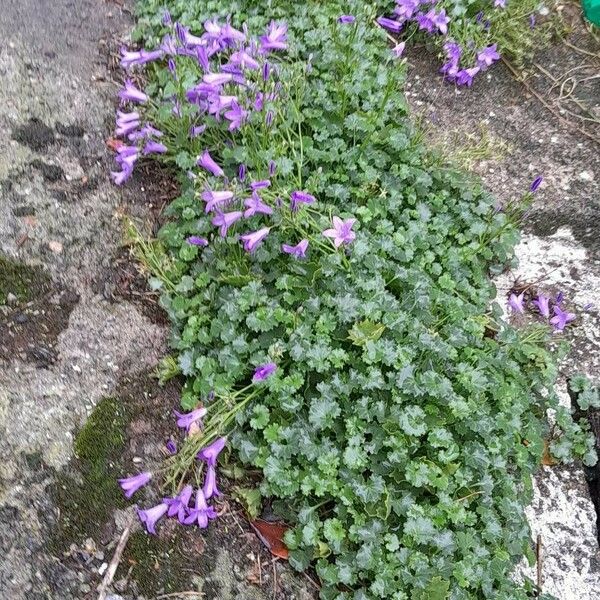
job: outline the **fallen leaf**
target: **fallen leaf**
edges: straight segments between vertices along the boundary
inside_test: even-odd
[[[110,149],[116,152],[118,148],[125,144],[124,143],[123,141],[115,138],[109,137],[106,141],[106,146]]]
[[[289,551],[282,540],[285,533],[289,528],[286,524],[269,522],[259,519],[250,522],[250,524],[255,531],[257,535],[274,556],[287,560],[289,556]]]
[[[549,444],[548,440],[544,440],[544,447],[542,456],[541,460],[541,464],[545,466],[554,466],[558,463],[552,456],[549,449]]]

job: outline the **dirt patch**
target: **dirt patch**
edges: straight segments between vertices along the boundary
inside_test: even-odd
[[[5,256],[0,255],[0,306],[8,303],[13,304],[22,303],[45,294],[50,289],[50,278],[40,267],[31,267],[18,262]]]
[[[164,311],[158,304],[158,293],[149,289],[147,276],[136,262],[128,248],[122,248],[117,251],[110,264],[95,280],[93,286],[94,291],[98,293],[111,302],[127,301],[136,305],[142,314],[155,324],[169,325],[169,321]]]
[[[35,151],[43,151],[55,142],[55,135],[54,130],[38,119],[32,118],[26,123],[15,128],[12,133],[12,139],[13,139]]]
[[[10,361],[18,357],[24,361],[35,362],[37,366],[46,368],[57,359],[57,353],[56,346],[59,334],[68,326],[69,317],[79,298],[77,294],[69,290],[54,287],[35,281],[36,290],[28,289],[28,297],[33,298],[25,303],[21,302],[11,307],[5,307],[4,315],[0,315],[0,338],[2,342],[0,349],[0,360]]]
[[[55,182],[60,180],[64,176],[64,172],[62,168],[56,165],[49,164],[43,161],[37,159],[31,162],[31,166],[39,170],[44,178],[45,179],[50,182]]]

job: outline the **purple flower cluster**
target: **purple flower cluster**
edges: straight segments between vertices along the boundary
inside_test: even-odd
[[[196,59],[200,68],[200,78],[185,91],[185,99],[172,100],[173,113],[177,116],[184,114],[192,119],[188,135],[194,139],[204,135],[208,128],[225,128],[233,132],[240,128],[256,113],[262,113],[259,120],[253,120],[252,125],[271,127],[276,112],[272,104],[283,100],[273,53],[287,50],[287,28],[286,24],[271,22],[264,36],[248,39],[246,28],[241,31],[232,27],[230,23],[220,24],[212,19],[204,24],[204,33],[198,37],[179,23],[171,24],[172,32],[164,37],[158,50],[133,52],[122,49],[122,66],[127,69],[156,60],[171,60],[180,56]],[[289,210],[294,217],[301,209],[317,203],[315,196],[305,190],[290,190],[288,206],[271,190],[271,178],[275,177],[277,166],[272,159],[260,177],[252,177],[244,163],[238,166],[237,179],[231,177],[217,155],[205,147],[195,161],[199,172],[190,171],[188,176],[206,182],[200,196],[205,203],[204,210],[223,239],[248,219],[254,219],[252,231],[236,232],[245,250],[251,254],[262,244],[276,224],[270,222],[276,210]],[[128,79],[120,94],[121,102],[135,105],[138,110],[118,111],[116,134],[127,141],[118,146],[116,160],[122,170],[112,173],[113,180],[120,185],[130,177],[138,157],[151,153],[162,154],[169,150],[159,141],[163,133],[142,119],[140,106],[151,100]],[[333,228],[323,231],[323,235],[330,237],[337,248],[354,240],[353,219],[344,222],[334,216]],[[302,239],[282,244],[281,251],[297,259],[306,258],[310,240]],[[203,237],[192,235],[186,239],[191,246],[206,247],[210,242]],[[338,19],[341,25],[351,24],[356,19],[351,15],[343,15]],[[178,415],[184,425],[194,417]],[[403,52],[401,43],[395,51],[398,56]],[[176,64],[170,70],[175,77]],[[435,15],[435,23],[442,21]]]
[[[565,310],[560,306],[563,300],[563,296],[561,292],[554,300],[540,293],[531,303],[544,318],[548,320],[553,327],[555,331],[563,331],[567,324],[576,319],[576,315]],[[525,291],[519,294],[511,293],[508,299],[508,305],[512,312],[521,314],[525,312],[526,304],[525,297]]]
[[[277,99],[278,83],[274,87],[274,91],[268,94],[257,90],[256,84],[248,79],[248,71],[258,71],[265,82],[271,77],[273,67],[268,61],[269,53],[287,50],[287,25],[280,23],[271,22],[265,34],[258,39],[247,39],[247,34],[232,27],[230,23],[220,24],[214,20],[209,20],[204,25],[205,32],[199,36],[194,35],[185,27],[178,23],[172,24],[172,32],[164,37],[159,48],[151,51],[132,51],[122,48],[121,53],[121,65],[125,70],[159,60],[167,60],[169,70],[176,78],[176,65],[174,59],[178,56],[190,57],[198,61],[203,73],[201,79],[186,92],[187,102],[194,107],[194,116],[199,119],[212,118],[213,122],[226,123],[229,131],[234,131],[242,127],[252,111],[262,112],[267,103]],[[162,133],[147,123],[142,125],[139,112],[117,112],[116,135],[127,140],[118,148],[116,161],[121,170],[110,173],[113,180],[117,185],[123,184],[132,174],[135,162],[141,155],[166,153],[169,149],[155,138],[162,138]],[[146,104],[149,100],[148,96],[134,85],[131,79],[127,79],[119,95],[122,104]],[[197,165],[215,177],[224,177],[223,169],[213,160],[207,150],[198,159]],[[190,128],[190,138],[199,137],[206,129],[206,123],[194,123]],[[177,98],[172,98],[172,113],[179,117],[183,115],[182,106]],[[269,127],[275,115],[269,109],[263,117]]]
[[[139,518],[149,533],[156,534],[155,525],[165,514],[170,518],[176,517],[181,524],[187,525],[196,524],[202,528],[206,528],[210,520],[215,519],[217,514],[213,506],[209,506],[208,502],[211,498],[222,495],[217,486],[217,476],[216,469],[218,456],[225,446],[227,440],[222,436],[200,451],[197,456],[198,460],[203,461],[206,467],[206,471],[202,488],[198,487],[195,492],[195,499],[192,505],[190,504],[194,491],[192,485],[186,485],[175,497],[163,498],[162,502],[153,507],[143,510],[137,509]],[[133,494],[150,481],[153,474],[146,472],[135,476],[118,480],[127,498],[131,498]]]
[[[377,19],[378,24],[388,31],[397,34],[409,23],[415,23],[418,29],[432,35],[448,36],[448,26],[451,22],[451,18],[444,9],[436,10],[436,0],[395,0],[394,18],[382,17]],[[475,76],[489,68],[492,64],[500,59],[496,43],[476,51],[476,63],[466,67],[460,65],[463,48],[456,42],[447,37],[443,48],[447,59],[440,70],[445,79],[458,85],[471,86]],[[400,57],[404,50],[404,41],[393,48],[394,56]],[[476,20],[483,28],[487,27],[487,21],[483,21],[483,13],[479,14]],[[496,7],[504,7],[506,0],[496,0]]]

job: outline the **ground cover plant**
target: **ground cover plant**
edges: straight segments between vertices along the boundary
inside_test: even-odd
[[[374,4],[377,10],[377,20],[390,34],[399,55],[414,43],[424,43],[443,60],[440,72],[446,81],[459,85],[471,86],[476,76],[486,71],[502,56],[520,65],[533,56],[534,50],[543,47],[558,28],[556,13],[552,14],[553,3],[546,5],[535,0],[407,0],[378,0]],[[257,10],[273,11],[284,5],[276,1],[266,2],[235,0],[228,2],[217,0],[202,3],[171,0],[167,3],[162,0],[143,0],[137,4],[138,25],[133,38],[150,40],[166,33],[160,17],[167,6],[173,18],[191,25],[200,24],[214,14],[250,15]],[[313,0],[308,3],[319,4]]]
[[[450,169],[427,151],[409,120],[403,94],[404,70],[377,21],[378,9],[359,3],[204,3],[214,18],[190,27],[160,14],[168,35],[156,50],[123,52],[123,63],[132,78],[142,66],[149,81],[143,90],[129,79],[120,95],[116,182],[123,185],[143,156],[156,157],[179,173],[183,193],[168,208],[169,223],[140,250],[154,273],[152,281],[174,325],[172,343],[177,362],[171,370],[187,376],[177,423],[186,433],[160,474],[143,473],[120,482],[129,497],[156,476],[170,497],[139,514],[151,533],[165,514],[204,528],[217,513],[211,503],[217,494],[217,456],[228,446],[243,463],[262,472],[260,493],[272,499],[275,511],[293,526],[285,536],[293,567],[303,569],[313,562],[322,583],[321,598],[467,599],[476,598],[526,599],[528,587],[511,581],[513,564],[532,551],[524,511],[531,494],[531,478],[548,443],[556,458],[582,457],[588,465],[596,461],[591,438],[557,402],[552,390],[557,360],[545,349],[552,327],[543,324],[520,331],[503,322],[489,275],[511,263],[518,232],[515,222],[537,185],[511,206],[499,207],[477,183]],[[549,406],[555,410],[555,425],[550,429],[545,415]]]

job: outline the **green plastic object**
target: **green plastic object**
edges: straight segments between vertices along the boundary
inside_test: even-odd
[[[600,0],[581,0],[582,2],[583,11],[587,19],[592,23],[600,27]]]

